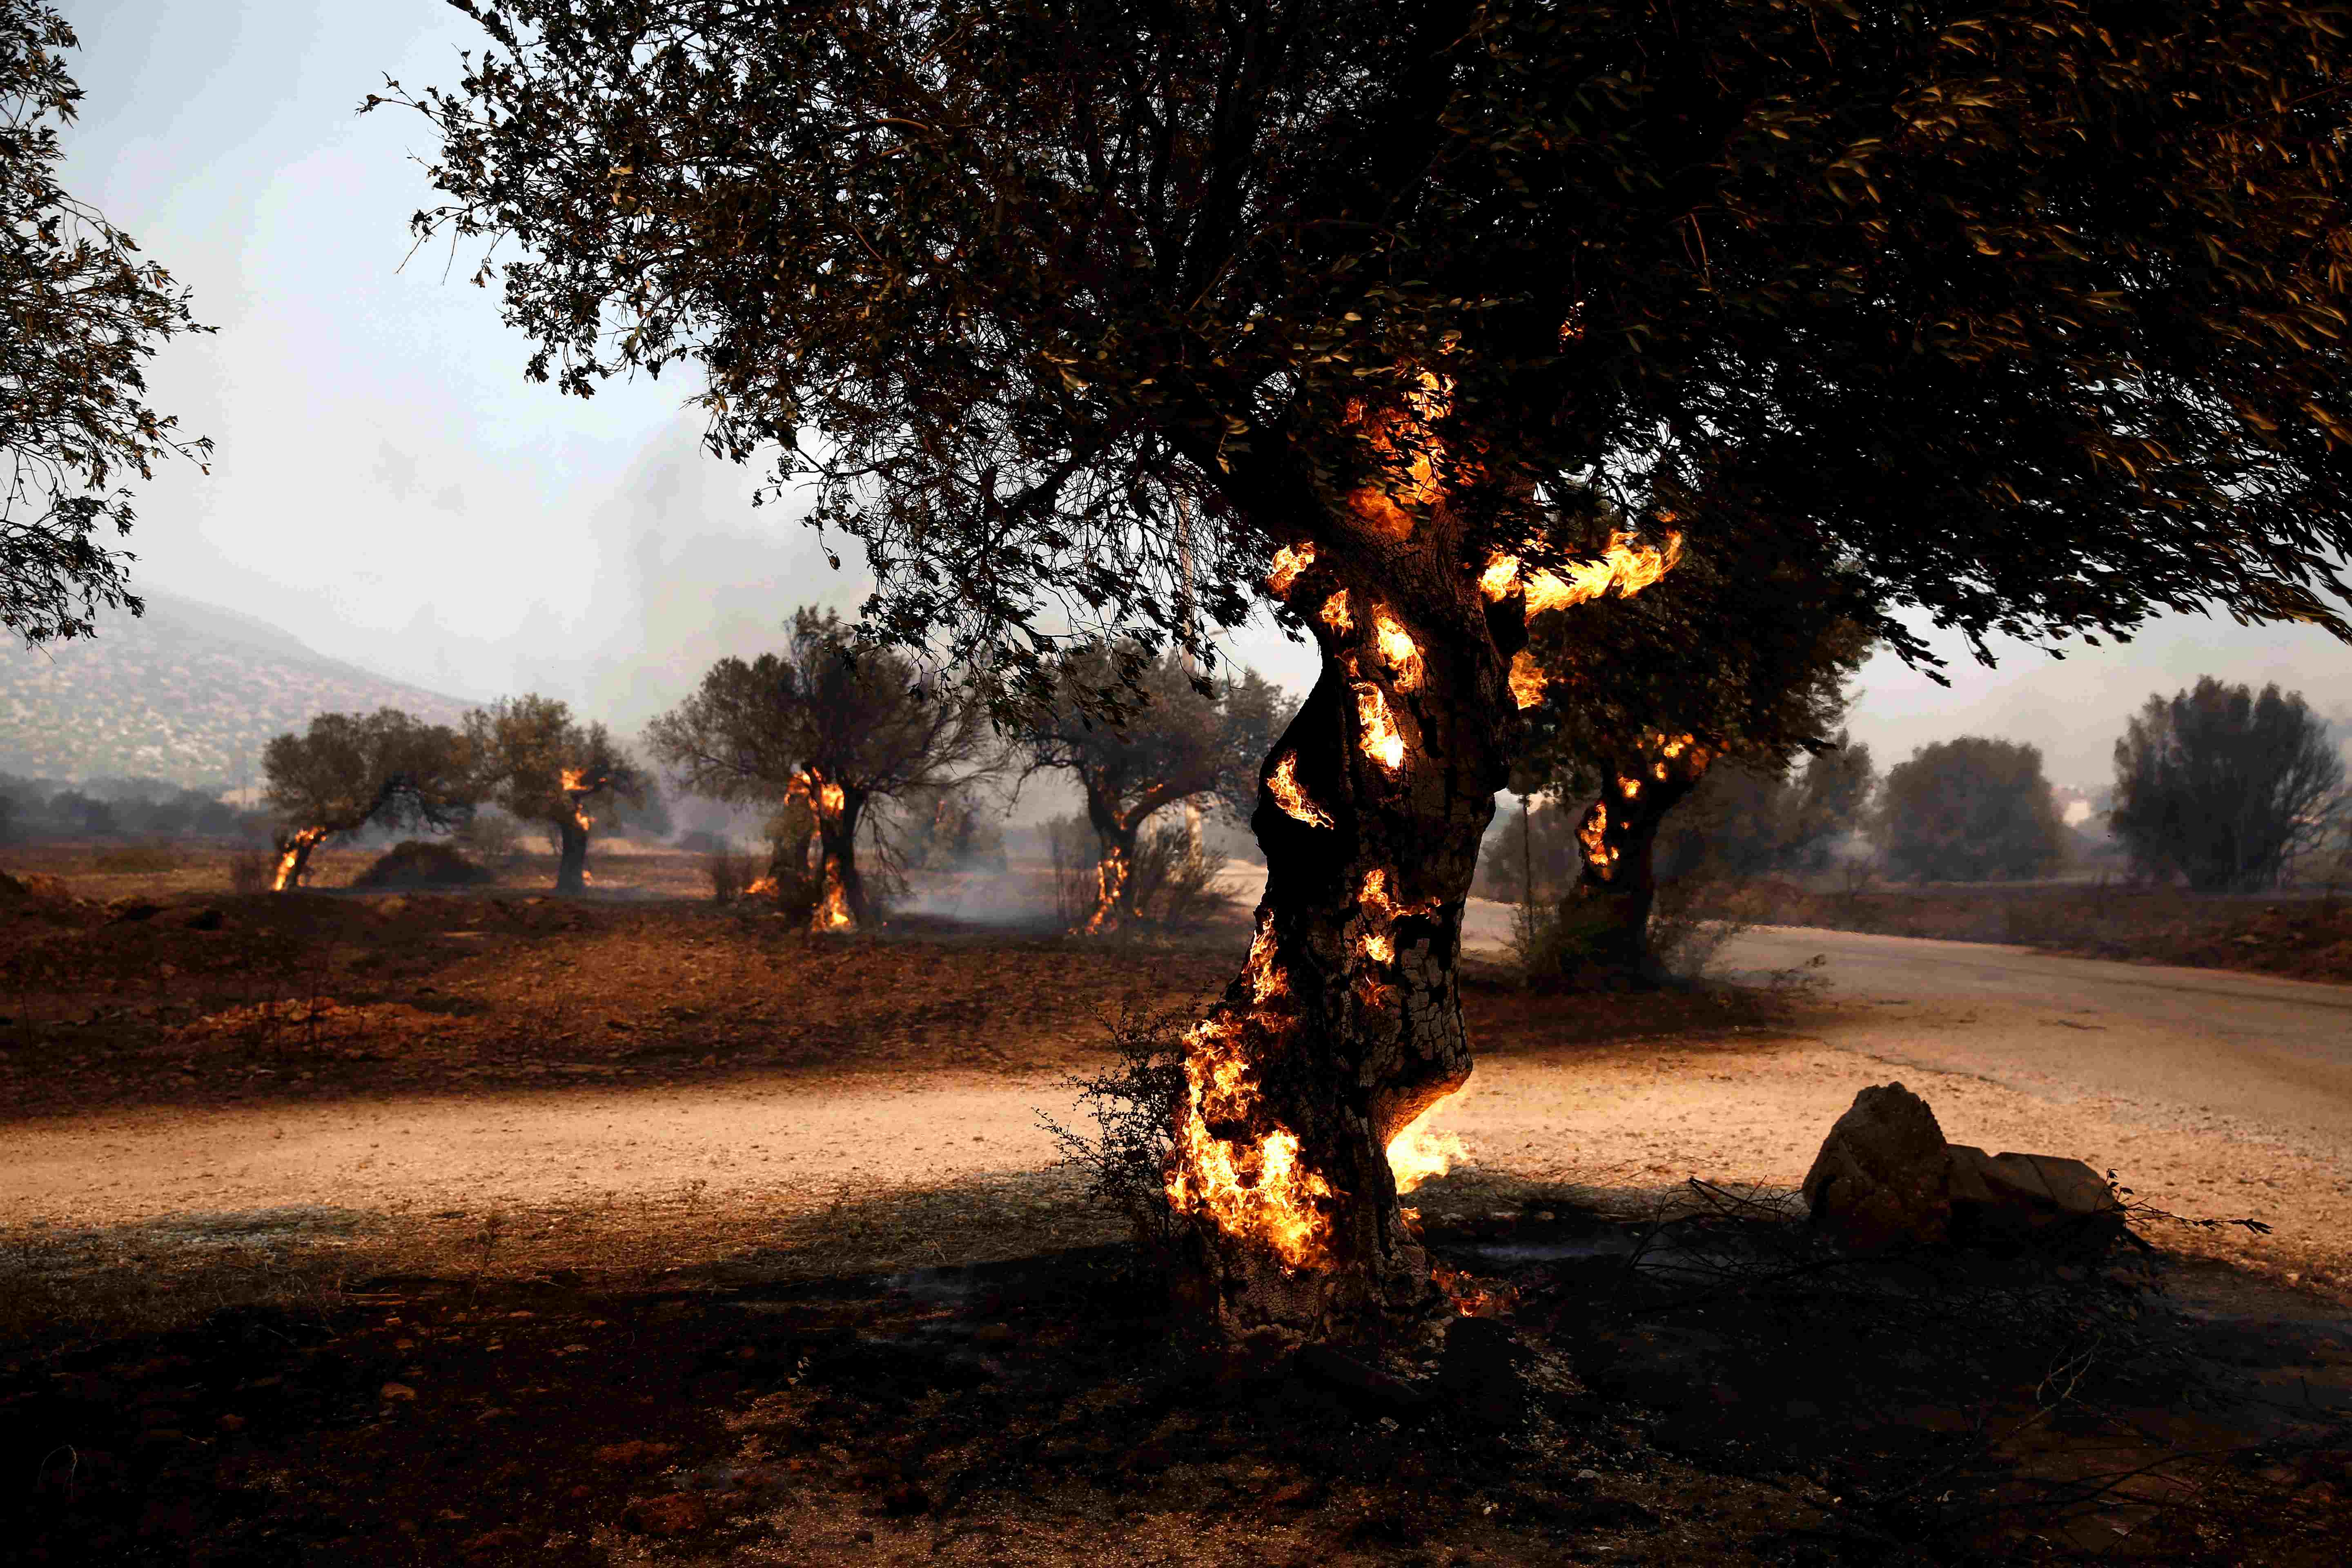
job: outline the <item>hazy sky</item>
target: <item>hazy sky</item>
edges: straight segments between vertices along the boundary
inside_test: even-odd
[[[522,380],[527,345],[499,324],[493,296],[467,286],[465,257],[445,279],[446,248],[410,258],[405,217],[431,196],[414,158],[432,145],[421,119],[392,110],[358,119],[354,108],[389,73],[414,88],[454,79],[472,24],[430,0],[64,0],[84,46],[71,67],[87,93],[80,123],[67,133],[68,188],[98,204],[194,290],[197,316],[219,332],[167,348],[150,378],[156,405],[219,444],[210,478],[178,465],[145,489],[133,542],[141,584],[267,616],[320,651],[466,698],[530,688],[566,697],[629,731],[682,695],[713,657],[762,647],[794,604],[856,605],[862,584],[828,570],[812,539],[782,512],[749,509],[744,474],[700,457],[676,382],[614,386],[586,404]],[[2310,628],[2240,628],[2223,616],[2154,624],[2130,646],[2070,649],[2064,662],[2011,645],[1989,672],[1948,639],[1950,691],[1881,656],[1868,667],[1853,727],[1885,765],[1922,743],[1962,733],[1990,733],[2040,744],[2053,781],[2096,788],[2125,715],[2153,691],[2171,692],[2201,673],[2286,685],[2352,717],[2352,653]],[[1240,637],[1235,653],[1302,689],[1312,670],[1309,654],[1262,626]]]

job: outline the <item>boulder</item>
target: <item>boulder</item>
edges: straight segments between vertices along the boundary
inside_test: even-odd
[[[1951,1214],[1948,1187],[1949,1163],[1944,1136],[1929,1106],[1899,1083],[1864,1088],[1832,1127],[1801,1186],[1814,1223],[1829,1229],[1845,1247],[1856,1251],[1881,1251],[1910,1246],[1933,1246],[1948,1240]]]
[[[1964,1237],[2019,1237],[2063,1232],[2109,1236],[2123,1224],[2123,1206],[2109,1183],[2095,1170],[2082,1161],[2063,1157],[2008,1152],[1991,1156],[1973,1145],[1950,1144],[1947,1151],[1949,1166],[1948,1187],[1954,1230]]]

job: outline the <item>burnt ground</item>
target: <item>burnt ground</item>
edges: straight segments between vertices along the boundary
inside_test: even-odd
[[[1964,1255],[1863,1266],[1825,1254],[1784,1217],[1720,1198],[1673,1225],[1631,1225],[1565,1209],[1526,1210],[1431,1236],[1439,1255],[1507,1294],[1507,1318],[1460,1320],[1430,1354],[1257,1355],[1202,1346],[1131,1253],[1112,1247],[884,1276],[792,1277],[756,1255],[630,1284],[563,1270],[515,1282],[415,1276],[359,1280],[321,1304],[241,1306],[164,1333],[19,1347],[0,1371],[0,1531],[24,1563],[1957,1563],[2099,1560],[2241,1564],[2340,1563],[2352,1490],[2352,1370],[2340,1323],[2245,1317],[2206,1286],[2127,1253],[2101,1264]]]
[[[2172,1254],[2088,1262],[1973,1256],[1862,1266],[1825,1253],[1774,1208],[1696,1188],[1683,1218],[1632,1221],[1538,1191],[1481,1220],[1432,1225],[1440,1258],[1486,1281],[1511,1338],[1475,1319],[1433,1353],[1302,1359],[1210,1351],[1124,1248],[1042,1247],[972,1204],[961,1250],[1002,1260],[953,1268],[846,1271],[819,1247],[752,1247],[658,1269],[542,1243],[522,1275],[494,1266],[497,1233],[395,1273],[370,1272],[366,1249],[228,1256],[120,1311],[102,1290],[0,1323],[0,1556],[39,1563],[1960,1563],[2114,1558],[2198,1563],[2336,1563],[2352,1514],[2351,1325],[2337,1310]],[[1091,1070],[1104,1065],[1108,1014],[1191,1005],[1229,977],[1244,935],[1236,926],[1181,943],[1112,948],[908,921],[886,936],[814,941],[756,912],[698,903],[474,896],[242,898],[178,889],[19,909],[0,918],[0,1089],[20,1120],[105,1107],[215,1108],[797,1073],[812,1088],[963,1067]],[[1484,1055],[1772,1030],[1786,1001],[1729,994],[1584,998],[1569,1013],[1474,967],[1465,998]],[[887,1232],[884,1199],[853,1200],[822,1225],[843,1235]],[[0,1234],[0,1265],[37,1268],[56,1241]],[[332,1231],[336,1215],[248,1215],[249,1226]]]

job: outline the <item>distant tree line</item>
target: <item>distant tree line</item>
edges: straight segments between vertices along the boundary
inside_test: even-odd
[[[225,791],[193,788],[156,778],[100,777],[74,783],[0,773],[0,843],[66,839],[100,839],[121,837],[234,837],[251,834],[268,820],[263,815],[236,807],[221,798]]]

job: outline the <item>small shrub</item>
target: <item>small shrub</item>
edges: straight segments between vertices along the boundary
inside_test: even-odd
[[[676,847],[689,855],[707,856],[728,851],[734,847],[730,840],[719,834],[709,830],[694,829],[681,834],[675,841]]]
[[[433,841],[409,840],[398,844],[365,869],[352,884],[355,888],[376,889],[476,885],[496,881],[495,873],[469,860],[455,846]]]
[[[184,863],[184,858],[177,849],[166,844],[138,844],[103,852],[96,857],[95,868],[99,872],[117,874],[164,874],[179,869]]]
[[[1065,927],[1073,927],[1088,918],[1095,907],[1097,889],[1097,871],[1100,855],[1098,841],[1090,825],[1082,817],[1067,816],[1050,820],[1043,826],[1051,862],[1056,919]]]
[[[275,858],[261,847],[248,844],[241,847],[233,853],[228,862],[228,875],[231,889],[238,894],[270,891],[275,877]]]
[[[1182,1015],[1129,1012],[1111,1026],[1115,1065],[1093,1077],[1071,1076],[1063,1080],[1094,1124],[1092,1131],[1074,1130],[1038,1111],[1039,1123],[1054,1139],[1061,1165],[1084,1177],[1087,1196],[1107,1203],[1128,1219],[1146,1252],[1164,1256],[1176,1237],[1177,1218],[1164,1185],[1177,1118],[1187,1092],[1183,1041],[1188,1021]]]
[[[723,904],[731,903],[745,894],[759,875],[757,859],[751,852],[719,839],[717,847],[704,852],[704,871],[711,886],[714,901]]]
[[[509,862],[524,854],[525,836],[520,823],[504,812],[485,809],[477,811],[457,832],[457,840],[477,861],[486,864]]]
[[[1134,905],[1142,920],[1168,930],[1191,930],[1206,922],[1232,902],[1213,886],[1226,863],[1223,858],[1204,852],[1197,858],[1191,853],[1190,836],[1182,822],[1163,825],[1139,837],[1130,877]]]

